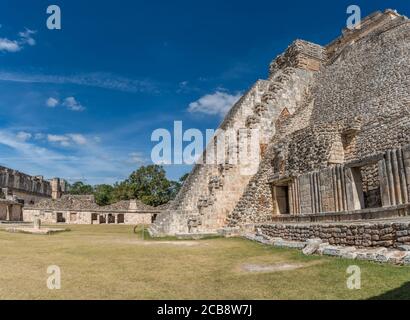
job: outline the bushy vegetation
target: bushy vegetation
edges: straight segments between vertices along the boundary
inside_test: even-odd
[[[92,186],[79,181],[68,186],[68,194],[79,195],[94,194],[97,204],[102,205],[107,205],[122,200],[138,199],[145,204],[153,206],[158,206],[166,203],[175,198],[181,187],[183,182],[189,175],[185,175],[178,181],[174,181],[167,179],[165,169],[161,166],[157,165],[141,166],[137,171],[135,171],[124,181],[118,182],[113,185],[104,184]]]

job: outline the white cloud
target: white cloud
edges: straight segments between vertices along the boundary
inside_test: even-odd
[[[88,140],[81,134],[68,134],[67,136],[75,143],[79,145],[83,145],[87,144]]]
[[[26,45],[33,46],[37,43],[36,42],[32,35],[36,33],[36,31],[28,29],[24,30],[26,31],[19,32],[19,39],[15,40],[10,40],[6,38],[0,38],[0,52],[16,52],[21,51],[24,47]]]
[[[75,111],[82,111],[86,109],[74,98],[76,97],[68,97],[64,100],[63,105],[66,107],[70,110]]]
[[[138,152],[134,152],[129,154],[129,162],[136,164],[142,164],[146,162],[146,159],[142,153]]]
[[[43,166],[46,168],[51,166],[49,165],[55,161],[62,161],[67,160],[72,158],[53,152],[45,148],[39,147],[21,140],[13,134],[5,130],[0,130],[0,144],[5,145],[17,151],[21,155],[15,160],[22,161],[27,161],[37,165]],[[66,166],[61,166],[61,169],[68,170],[69,173],[70,168]]]
[[[63,75],[30,74],[27,73],[0,71],[0,80],[3,81],[29,83],[40,83],[63,84],[70,84],[100,88],[134,93],[145,92],[150,93],[154,93],[158,92],[156,84],[149,80],[142,80],[132,79],[109,73],[98,72],[85,74]]]
[[[45,138],[45,134],[41,133],[38,133],[34,134],[34,139],[37,140],[41,140]]]
[[[71,111],[83,111],[86,109],[85,108],[80,102],[76,100],[76,98],[71,96],[64,99],[63,103],[61,104]],[[50,108],[54,108],[58,106],[60,103],[58,99],[51,97],[49,97],[46,101],[46,106]]]
[[[188,111],[192,113],[202,113],[210,115],[217,115],[224,116],[230,109],[240,98],[242,94],[239,93],[232,95],[226,92],[216,91],[215,93],[206,95],[202,97],[198,100],[189,104]]]
[[[21,131],[19,132],[18,132],[16,136],[18,140],[22,141],[26,141],[32,138],[32,134],[27,132]]]
[[[49,142],[56,143],[60,144],[60,145],[65,147],[70,145],[70,139],[68,136],[64,135],[58,135],[49,134],[47,135],[47,139]]]
[[[88,144],[88,140],[84,135],[76,133],[71,133],[67,134],[61,135],[52,134],[48,134],[47,137],[48,142],[55,143],[60,145],[64,147],[68,147],[74,145],[86,145]]]
[[[27,44],[31,46],[33,46],[36,44],[36,40],[31,36],[33,35],[37,32],[33,30],[31,30],[26,28],[26,30],[22,32],[19,32],[20,39],[20,43],[23,44]]]
[[[0,38],[0,52],[17,52],[21,50],[22,49],[18,42],[14,40],[10,40],[6,38]]]
[[[125,179],[133,169],[135,171],[135,164],[129,162],[129,152],[128,148],[118,150],[117,146],[111,147],[105,144],[101,146],[95,144],[93,137],[87,138],[88,144],[84,148],[66,149],[58,151],[35,144],[46,142],[49,136],[42,134],[43,139],[39,140],[35,140],[37,134],[32,133],[34,138],[26,142],[19,140],[16,136],[17,131],[10,129],[0,129],[0,163],[8,167],[33,175],[43,175],[48,178],[57,177],[65,178],[71,182],[81,180],[91,184],[110,183]],[[50,140],[63,141],[67,139],[62,136],[67,136],[67,133],[62,135],[51,135]]]
[[[47,99],[46,102],[46,106],[52,108],[56,107],[59,103],[59,100],[56,99],[52,97],[51,97]]]

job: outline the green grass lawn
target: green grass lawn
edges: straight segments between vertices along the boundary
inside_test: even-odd
[[[7,299],[365,299],[377,297],[382,298],[410,298],[410,268],[325,257],[312,256],[306,257],[296,250],[277,249],[242,239],[226,239],[220,238],[197,241],[151,240],[142,240],[141,235],[134,235],[132,226],[70,226],[71,231],[50,236],[19,234],[0,232],[0,299]],[[250,273],[243,270],[243,264],[274,265],[279,263],[302,264],[301,268],[290,271],[280,271],[260,273]],[[346,270],[351,263],[360,266],[362,274],[362,290],[347,290],[346,281],[347,277]],[[48,265],[59,265],[62,273],[62,288],[58,290],[49,290],[46,285]]]

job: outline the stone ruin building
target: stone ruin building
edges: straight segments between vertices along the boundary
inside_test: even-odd
[[[32,205],[42,200],[50,198],[59,199],[66,190],[66,183],[63,179],[55,178],[51,180],[46,180],[41,176],[32,176],[4,167],[0,167],[0,221],[9,221],[14,222],[19,221],[23,221],[23,205]]]
[[[4,198],[17,201],[24,205],[25,204],[34,204],[41,200],[49,198],[58,199],[66,190],[66,181],[59,178],[54,178],[51,180],[46,180],[41,176],[31,176],[15,170],[4,167],[0,167],[0,186],[3,199]]]
[[[322,46],[302,40],[295,41],[271,63],[268,80],[258,80],[231,109],[220,126],[220,130],[259,130],[260,159],[257,173],[253,175],[241,175],[242,163],[196,164],[171,207],[159,215],[149,232],[155,236],[174,235],[190,233],[207,233],[254,228],[268,236],[294,240],[304,240],[315,237],[326,238],[330,243],[363,246],[394,246],[401,243],[410,243],[410,226],[398,223],[391,227],[375,222],[382,218],[400,221],[400,217],[410,215],[410,25],[408,18],[392,10],[375,13],[363,19],[360,28],[343,30],[342,35],[326,46]],[[212,140],[204,154],[216,152]],[[342,228],[325,229],[335,222],[342,223]],[[238,153],[237,149],[226,147],[224,153]],[[374,220],[374,226],[367,226]]]
[[[42,223],[49,224],[61,223],[72,224],[130,224],[135,225],[139,224],[150,225],[155,219],[160,210],[144,204],[136,200],[121,201],[107,206],[98,206],[93,196],[88,195],[84,196],[63,194],[67,191],[65,179],[55,178],[46,181],[42,176],[30,176],[21,172],[0,166],[0,186],[1,190],[0,207],[0,222],[34,222],[35,218],[40,218]]]
[[[4,199],[0,199],[0,221],[7,221],[11,222],[16,221],[22,221],[23,218],[22,213],[22,209],[23,205],[19,202],[14,200]]]
[[[58,199],[45,199],[33,205],[23,207],[23,220],[26,222],[32,222],[37,218],[41,219],[42,223],[49,224],[61,223],[70,224],[127,224],[136,225],[141,224],[146,225],[150,225],[160,211],[137,200],[126,200],[105,206],[99,206],[95,201],[94,196],[90,195],[64,195]]]

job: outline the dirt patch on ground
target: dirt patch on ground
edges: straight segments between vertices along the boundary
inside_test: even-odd
[[[303,263],[286,263],[264,264],[254,264],[256,263],[250,264],[243,264],[239,267],[242,272],[255,273],[279,272],[284,271],[290,271],[302,268],[304,268],[319,264],[322,262],[317,261],[319,262]]]
[[[204,246],[208,245],[206,242],[202,241],[154,241],[146,240],[138,239],[140,240],[128,239],[104,239],[97,242],[101,243],[105,243],[126,244],[130,245],[153,246],[172,246],[189,247]]]
[[[203,242],[193,241],[140,241],[140,244],[145,245],[167,245],[178,246],[189,247],[202,245],[206,245],[207,244]]]

